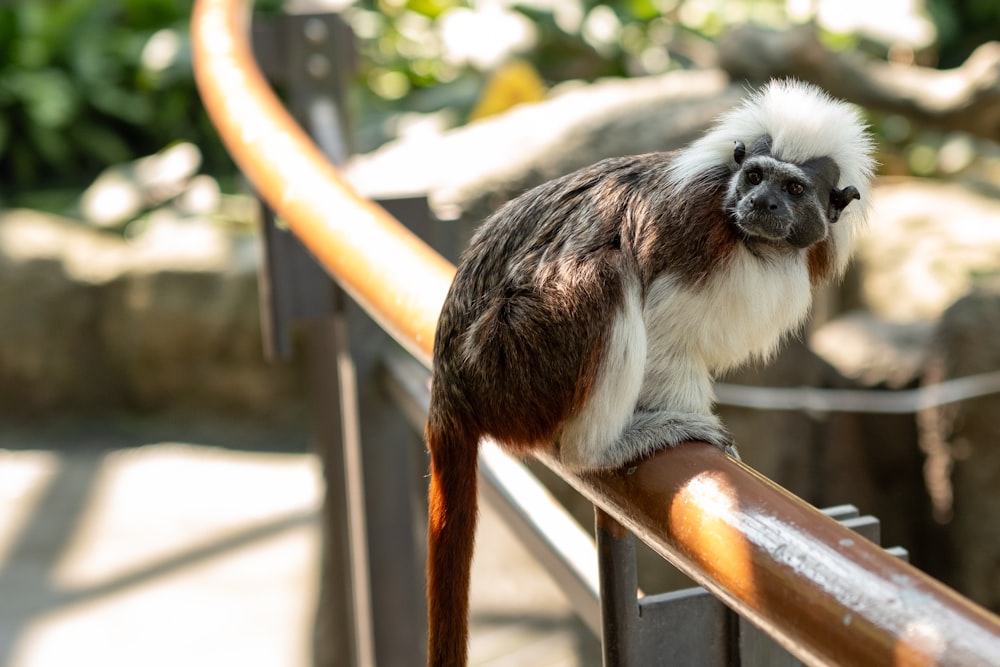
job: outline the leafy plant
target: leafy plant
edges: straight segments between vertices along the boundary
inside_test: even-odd
[[[1000,4],[995,0],[928,0],[928,9],[936,24],[939,32],[940,62],[941,67],[955,67],[962,63],[974,49],[985,41],[1000,39]]]
[[[0,8],[0,193],[7,194],[18,189],[84,184],[106,165],[154,152],[170,142],[185,139],[199,143],[211,164],[229,164],[203,114],[194,86],[187,49],[190,3],[182,0],[18,0]]]

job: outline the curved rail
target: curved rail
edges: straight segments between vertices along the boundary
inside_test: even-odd
[[[196,2],[192,19],[192,45],[196,80],[204,105],[232,157],[257,190],[339,283],[379,324],[427,366],[430,362],[436,319],[455,269],[379,206],[356,193],[285,110],[254,62],[249,41],[250,1]]]
[[[949,665],[960,666],[997,664],[1000,659],[1000,619],[834,522],[791,494],[709,446],[694,443],[656,455],[629,471],[577,477],[559,469],[558,461],[546,461],[582,492],[670,561],[770,634],[805,663],[820,665]],[[234,159],[261,194],[353,298],[426,366],[430,363],[435,323],[454,269],[383,210],[355,193],[288,115],[254,64],[248,39],[249,0],[197,0],[193,17],[192,38],[196,78],[205,106]]]

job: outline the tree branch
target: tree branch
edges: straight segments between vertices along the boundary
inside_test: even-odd
[[[864,58],[852,53],[831,51],[821,44],[814,25],[805,25],[781,32],[747,26],[730,32],[719,41],[720,66],[734,78],[757,80],[789,76],[816,83],[834,95],[866,107],[903,115],[919,123],[944,129],[965,131],[995,141],[1000,141],[1000,42],[989,42],[981,46],[959,67],[949,70],[895,64]]]

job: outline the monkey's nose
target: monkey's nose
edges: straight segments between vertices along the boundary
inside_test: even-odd
[[[756,211],[773,211],[777,210],[778,206],[777,202],[770,197],[753,197],[750,201],[752,208]]]

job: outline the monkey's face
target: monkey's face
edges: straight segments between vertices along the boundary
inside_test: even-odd
[[[797,165],[766,156],[754,156],[746,159],[732,179],[726,203],[727,209],[732,213],[736,226],[748,236],[770,241],[785,241],[797,248],[803,248],[824,239],[828,232],[827,206],[822,205],[817,186],[823,187],[822,192],[829,193],[828,179],[818,179]],[[827,181],[820,184],[817,180]]]
[[[752,145],[749,156],[743,143],[738,141],[734,151],[734,158],[739,168],[733,175],[724,203],[736,226],[750,238],[769,242],[786,243],[796,248],[805,248],[826,238],[829,232],[829,225],[836,222],[844,208],[854,199],[859,198],[858,191],[850,186],[838,191],[839,169],[834,161],[827,157],[818,157],[801,164],[783,161],[770,155],[770,137],[761,137]]]

